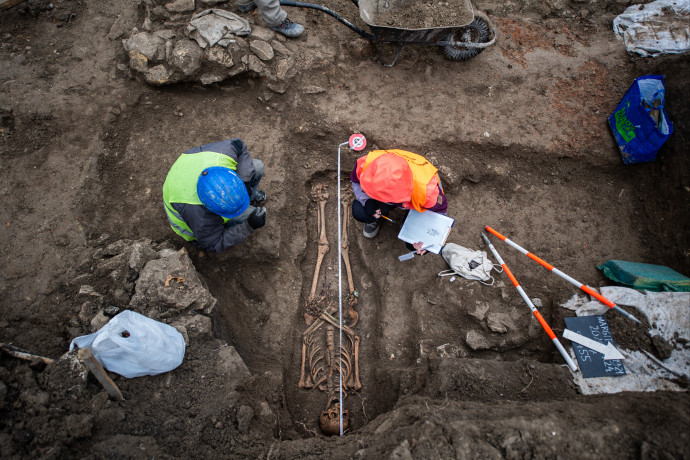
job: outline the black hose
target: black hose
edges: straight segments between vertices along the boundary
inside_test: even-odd
[[[363,37],[369,40],[375,41],[374,36],[359,28],[354,25],[342,17],[332,10],[323,6],[309,3],[297,2],[289,0],[281,0],[279,5],[288,6],[300,7],[316,9],[326,13],[330,15],[345,25],[349,28]],[[352,0],[356,5],[357,5],[356,0]]]

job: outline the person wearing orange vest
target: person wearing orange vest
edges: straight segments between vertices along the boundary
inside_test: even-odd
[[[422,156],[414,153],[396,149],[389,150],[375,150],[357,160],[350,177],[355,197],[352,207],[353,218],[364,223],[363,235],[368,238],[373,238],[378,234],[381,216],[386,216],[393,208],[414,209],[420,212],[428,210],[442,214],[447,213],[447,200],[443,191],[437,168]],[[409,249],[416,249],[422,254],[420,242]]]

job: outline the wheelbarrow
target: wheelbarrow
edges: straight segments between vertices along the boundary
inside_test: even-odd
[[[330,15],[357,33],[375,44],[387,43],[400,45],[391,64],[384,64],[387,68],[394,66],[404,47],[409,44],[437,46],[442,47],[447,58],[457,61],[463,61],[476,56],[496,41],[498,33],[487,15],[473,9],[470,0],[352,0],[359,10],[362,21],[368,25],[371,33],[362,30],[329,8],[320,5],[289,0],[281,0],[280,5],[317,9]],[[381,54],[381,61],[383,62],[381,47],[377,47]]]

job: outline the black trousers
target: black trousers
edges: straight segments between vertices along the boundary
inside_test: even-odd
[[[373,216],[379,208],[382,214],[387,216],[387,214],[396,206],[377,201],[373,199],[366,200],[364,207],[358,200],[354,200],[352,206],[352,213],[355,220],[367,224],[375,222],[377,219],[373,217]]]
[[[353,200],[352,209],[353,217],[358,221],[366,224],[378,221],[373,216],[377,209],[381,209],[381,213],[386,216],[396,206],[376,201],[378,200],[369,199],[364,206],[357,200]],[[405,243],[407,249],[411,251],[414,250],[413,244]]]

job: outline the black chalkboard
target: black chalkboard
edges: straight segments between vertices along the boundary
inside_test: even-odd
[[[575,351],[581,372],[584,378],[625,375],[626,373],[622,360],[604,360],[604,355],[598,352],[577,343],[570,341]],[[610,342],[615,345],[609,326],[604,316],[596,315],[597,316],[566,317],[565,321],[567,329],[605,345]]]

